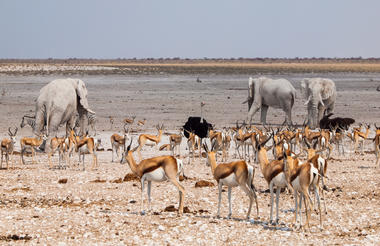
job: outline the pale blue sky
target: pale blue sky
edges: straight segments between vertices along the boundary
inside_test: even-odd
[[[179,57],[183,58],[260,57],[380,57],[380,0],[259,0],[187,0],[67,0],[63,1],[47,0],[0,0],[0,58],[120,58]]]

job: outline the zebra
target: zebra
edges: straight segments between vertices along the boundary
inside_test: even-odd
[[[22,120],[20,126],[22,128],[26,126],[27,125],[29,125],[33,130],[35,127],[35,116],[24,115],[22,118]]]
[[[94,130],[95,134],[96,136],[96,129],[95,125],[97,121],[96,114],[89,113],[87,114],[88,118],[88,125],[90,125],[93,132]],[[75,123],[74,128],[80,127],[80,120],[79,115],[78,113],[76,119]]]

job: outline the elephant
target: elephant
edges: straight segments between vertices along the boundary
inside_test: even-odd
[[[248,102],[248,113],[247,122],[252,123],[252,118],[257,111],[261,108],[261,119],[260,121],[264,124],[266,124],[266,118],[267,112],[269,107],[280,108],[286,113],[285,121],[288,125],[292,124],[291,113],[292,107],[293,107],[296,95],[296,90],[288,80],[284,79],[273,79],[265,77],[254,78],[250,77],[248,83],[248,99],[244,103]]]
[[[87,99],[87,89],[85,83],[79,79],[72,79],[69,78],[65,79],[57,79],[50,82],[41,89],[36,102],[35,115],[35,122],[34,133],[38,136],[41,134],[45,127],[48,138],[47,142],[50,143],[50,139],[56,136],[59,126],[66,123],[66,135],[68,136],[70,130],[74,128],[76,118],[78,112],[80,121],[80,133],[81,135],[87,131],[88,118],[88,114],[95,114],[95,111],[90,110]],[[47,150],[45,147],[45,151],[48,151],[49,147],[47,144]]]
[[[337,96],[335,84],[331,79],[323,78],[304,78],[301,82],[301,92],[307,100],[304,105],[307,105],[308,114],[307,123],[311,128],[315,128],[319,126],[320,121],[324,115],[332,113],[334,109]]]

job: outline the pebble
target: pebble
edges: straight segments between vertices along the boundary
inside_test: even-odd
[[[159,225],[158,228],[158,230],[163,231],[165,230],[165,227],[161,225]]]

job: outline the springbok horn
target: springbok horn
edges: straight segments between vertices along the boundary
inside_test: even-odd
[[[311,145],[305,137],[304,140],[304,141],[308,148],[310,149],[311,147]]]
[[[271,133],[271,134],[266,140],[261,143],[258,144],[262,147],[273,137],[273,133]]]
[[[300,153],[295,155],[296,156],[292,156],[293,159],[297,159],[302,153],[301,151]]]
[[[326,150],[328,148],[324,148],[322,149],[318,150],[314,153],[320,153]]]
[[[264,129],[268,132],[269,131],[265,124],[263,124]]]
[[[214,151],[214,148],[216,144],[216,142],[215,140],[211,147],[211,151]]]
[[[183,128],[183,130],[189,134],[194,133],[192,132],[191,132]]]
[[[318,141],[315,141],[313,145],[313,149],[315,149],[318,143]]]
[[[124,127],[123,125],[124,129],[125,130],[123,131],[128,132],[129,128],[127,131],[126,127],[127,123],[124,123]]]
[[[132,136],[131,141],[128,147],[127,146],[127,151],[131,151],[130,150],[132,144],[133,138]]]
[[[15,129],[14,136],[17,134],[18,128],[17,126]]]
[[[306,119],[305,119],[302,126],[305,127],[306,125]]]
[[[12,136],[11,127],[9,127],[8,129],[8,133],[11,137]]]
[[[203,146],[204,150],[208,153],[209,151],[207,146],[208,145],[204,143]]]

